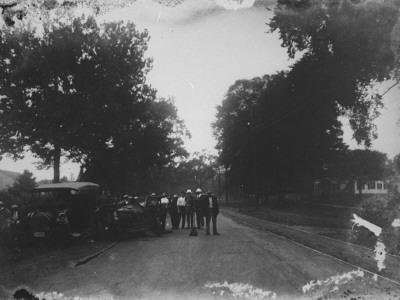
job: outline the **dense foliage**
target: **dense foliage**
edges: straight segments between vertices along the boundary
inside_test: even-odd
[[[376,135],[376,128],[373,122],[382,106],[382,95],[373,92],[373,84],[396,77],[397,60],[392,46],[392,34],[398,21],[399,10],[397,1],[359,1],[279,0],[269,25],[271,30],[279,33],[283,48],[287,48],[289,57],[300,57],[289,71],[247,80],[239,80],[229,88],[217,112],[217,119],[214,125],[214,133],[218,141],[217,148],[220,152],[219,163],[230,168],[231,183],[249,193],[263,194],[290,191],[304,191],[311,188],[313,179],[327,176],[326,170],[348,155],[342,137],[342,125],[338,117],[345,116],[349,117],[354,139],[368,148]],[[377,177],[382,172],[375,172]],[[377,164],[382,163],[379,157]]]
[[[178,117],[173,101],[169,99],[157,99],[155,90],[146,83],[146,76],[151,68],[151,59],[144,57],[149,37],[147,32],[138,32],[133,23],[114,22],[98,25],[93,17],[72,19],[65,18],[45,24],[43,33],[17,28],[2,31],[0,38],[0,93],[1,97],[0,106],[0,150],[16,158],[21,158],[28,149],[36,156],[42,159],[45,166],[54,166],[55,173],[54,181],[59,181],[59,167],[61,155],[80,163],[87,169],[86,178],[100,183],[111,189],[128,184],[128,180],[154,165],[165,166],[175,158],[186,155],[181,137],[186,131],[183,123]]]

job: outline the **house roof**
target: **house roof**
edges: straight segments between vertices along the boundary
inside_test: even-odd
[[[0,174],[1,173],[14,180],[16,180],[19,175],[21,175],[20,173],[9,171],[4,170],[0,170]]]

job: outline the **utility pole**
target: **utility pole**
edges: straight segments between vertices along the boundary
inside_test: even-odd
[[[228,173],[228,165],[225,165],[225,179],[226,195],[226,205],[229,206],[229,190]]]
[[[251,118],[251,139],[253,156],[252,163],[252,168],[253,184],[255,199],[256,203],[258,203],[258,187],[257,168],[257,153],[255,137],[254,115],[254,106],[252,106],[250,110]]]
[[[218,171],[218,195],[219,195],[218,199],[221,200],[221,171],[219,166]]]

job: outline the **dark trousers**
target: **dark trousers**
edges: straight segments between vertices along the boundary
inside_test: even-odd
[[[177,225],[179,228],[179,224],[182,220],[182,230],[185,226],[186,218],[186,207],[184,206],[178,206],[178,220]]]
[[[178,211],[176,207],[172,207],[170,213],[172,226],[174,229],[178,229],[179,226]]]
[[[188,209],[187,212],[187,225],[189,228],[193,228],[194,224],[194,210],[192,209]]]
[[[210,233],[210,222],[212,218],[213,228],[213,233],[217,233],[217,216],[218,215],[214,214],[213,209],[209,209],[208,213],[206,217],[206,233]]]
[[[196,210],[196,218],[197,228],[199,229],[203,227],[204,227],[203,215],[200,209],[198,207]]]

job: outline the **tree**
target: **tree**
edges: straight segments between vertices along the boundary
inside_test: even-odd
[[[306,52],[297,64],[293,66],[291,73],[306,63],[309,67],[309,74],[314,78],[320,77],[325,84],[313,85],[313,81],[309,81],[309,89],[322,91],[326,91],[325,97],[319,100],[324,101],[326,105],[337,107],[342,115],[347,114],[350,118],[350,124],[354,131],[354,138],[359,144],[363,143],[368,147],[376,136],[374,120],[379,114],[379,109],[382,105],[381,99],[382,95],[370,93],[373,83],[385,80],[394,75],[393,71],[396,65],[395,57],[392,51],[391,34],[398,20],[399,12],[399,1],[367,1],[335,0],[331,1],[307,0],[279,0],[275,10],[275,14],[270,23],[271,31],[279,31],[283,46],[287,48],[289,56],[293,58],[297,52]]]
[[[97,182],[102,186],[113,192],[122,192],[126,194],[135,193],[145,193],[155,186],[155,179],[164,169],[174,167],[176,159],[186,157],[187,153],[183,146],[182,135],[188,135],[184,125],[177,115],[177,110],[171,99],[168,100],[163,99],[152,102],[147,111],[141,116],[143,125],[138,131],[122,130],[115,134],[112,147],[99,147],[94,150],[91,155],[86,158],[85,169],[82,180],[89,180]]]
[[[230,87],[222,105],[218,107],[217,120],[214,124],[214,133],[218,140],[217,147],[220,151],[219,159],[221,164],[230,165],[231,182],[241,187],[247,193],[260,194],[270,192],[282,193],[289,189],[301,191],[313,180],[320,177],[324,164],[330,163],[345,147],[342,138],[341,123],[337,120],[338,110],[324,104],[323,100],[324,94],[320,91],[308,90],[308,80],[314,80],[318,85],[318,78],[305,79],[308,73],[307,64],[293,72],[281,72],[274,75],[267,75],[247,81],[238,81]]]
[[[133,23],[114,22],[98,25],[93,17],[53,21],[45,24],[43,35],[39,36],[34,30],[12,29],[3,31],[0,37],[0,69],[2,73],[0,81],[0,115],[2,120],[0,130],[0,150],[17,159],[22,157],[27,149],[43,161],[44,166],[54,166],[54,182],[58,182],[60,177],[59,171],[60,157],[64,155],[68,159],[78,162],[93,170],[101,170],[103,175],[113,169],[115,180],[126,178],[127,171],[139,165],[144,168],[153,163],[165,164],[174,158],[185,154],[182,145],[181,134],[185,131],[183,123],[176,115],[176,109],[172,100],[156,99],[156,91],[146,84],[146,75],[151,68],[152,59],[144,57],[149,37],[147,31],[141,33],[137,31]]]
[[[400,154],[397,154],[393,159],[393,164],[394,166],[395,172],[398,176],[400,173]]]
[[[217,118],[213,125],[214,135],[218,141],[216,148],[220,151],[218,160],[220,165],[231,168],[231,183],[246,186],[246,191],[254,193],[257,189],[257,182],[259,174],[258,164],[261,163],[257,152],[255,129],[255,116],[258,106],[258,101],[270,77],[265,75],[263,78],[258,77],[248,80],[237,80],[228,90],[221,104],[217,108]]]
[[[356,149],[358,150],[349,150],[344,153],[343,157],[338,160],[335,165],[331,166],[332,170],[329,171],[338,177],[344,179],[357,182],[359,193],[361,195],[364,184],[369,181],[382,180],[384,176],[389,176],[393,174],[393,170],[390,170],[390,163],[386,154],[378,151],[364,150]]]
[[[31,189],[35,188],[37,185],[36,179],[37,178],[33,177],[33,173],[28,170],[24,170],[24,172],[17,177],[16,180],[13,185],[10,189],[10,193],[18,195],[24,193],[29,193]]]

